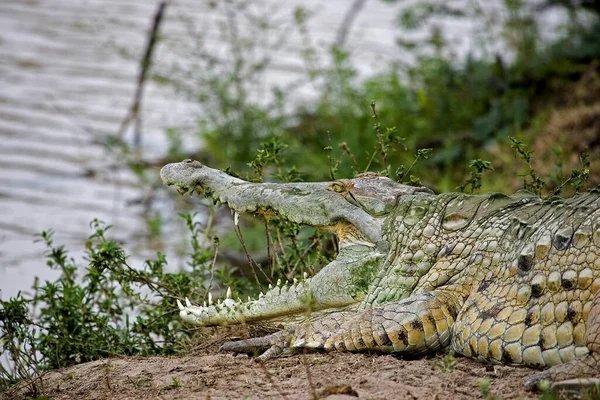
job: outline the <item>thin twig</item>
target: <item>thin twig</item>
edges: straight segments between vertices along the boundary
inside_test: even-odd
[[[134,147],[138,150],[141,146],[141,117],[140,113],[144,86],[151,63],[152,54],[157,40],[158,29],[160,24],[167,4],[170,0],[161,0],[159,4],[157,11],[154,16],[153,24],[149,36],[144,55],[140,64],[140,71],[137,82],[137,86],[133,101],[127,113],[120,126],[118,133],[119,138],[122,138],[125,132],[130,125],[132,120],[135,120],[134,131]]]
[[[214,278],[214,270],[219,248],[219,242],[217,238],[215,237],[213,241],[215,250],[214,249],[214,254],[213,259],[211,265],[211,270],[209,282],[207,288],[204,295],[206,301],[206,298],[211,289]]]
[[[268,214],[263,214],[265,224],[265,228],[267,240],[267,258],[269,266],[271,279],[274,279],[274,258],[272,253],[271,255],[272,249],[274,254],[276,254],[276,250],[271,248],[273,247],[271,233],[270,234],[269,218]]]
[[[320,237],[316,237],[313,241],[304,251],[294,265],[294,266],[290,273],[291,276],[294,276],[295,274],[296,269],[299,264],[306,256],[311,250],[314,246],[320,242]]]
[[[317,395],[310,370],[308,363],[307,356],[307,346],[303,346],[302,361],[303,365],[304,364],[308,382],[311,394],[312,399],[314,400],[318,400],[319,398]]]
[[[291,238],[294,250],[295,250],[296,255],[301,256],[299,243],[298,242],[297,238],[295,236]],[[314,269],[311,265],[307,265],[306,260],[305,262],[304,257],[300,257],[300,261],[303,265],[306,271],[307,268],[310,272],[313,276],[315,273]]]
[[[330,131],[327,131],[329,145],[325,148],[327,151],[327,155],[329,167],[330,175],[331,180],[335,180],[335,176],[333,167],[332,162],[331,154],[332,152],[331,139],[331,135]]]
[[[259,363],[259,364],[265,373],[269,382],[275,389],[281,397],[285,400],[287,400],[287,397],[281,389],[276,383],[267,369],[263,360],[258,359]]]
[[[252,270],[254,276],[258,286],[261,291],[263,291],[262,285],[261,285],[257,275],[256,269],[260,270],[267,280],[271,283],[273,283],[272,281],[256,263],[252,257],[249,253],[238,224],[234,224],[234,230],[240,242],[245,253]]]
[[[374,124],[377,135],[378,141],[380,148],[380,153],[384,167],[386,172],[386,176],[388,175],[387,156],[380,129],[380,124],[376,110],[376,106],[374,100],[371,104],[371,106],[373,113]]]

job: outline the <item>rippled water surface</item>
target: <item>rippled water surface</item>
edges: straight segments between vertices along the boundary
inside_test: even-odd
[[[107,135],[115,133],[130,103],[135,87],[139,57],[144,49],[145,36],[157,3],[146,0],[1,0],[0,9],[0,298],[6,298],[31,287],[35,275],[48,279],[54,273],[46,267],[42,257],[43,245],[34,241],[34,234],[49,228],[56,230],[55,242],[72,250],[71,255],[78,259],[86,237],[90,234],[89,221],[97,218],[113,225],[112,236],[121,241],[137,261],[153,255],[155,251],[148,243],[148,229],[142,217],[142,200],[148,195],[127,170],[118,168],[116,156],[101,145]],[[395,57],[393,21],[396,13],[390,6],[378,1],[368,1],[352,28],[349,40],[354,57],[363,71],[372,70],[383,56]],[[150,83],[144,98],[143,121],[144,128],[143,151],[148,158],[160,155],[165,145],[164,132],[167,127],[193,126],[198,109],[167,89]],[[291,1],[269,0],[280,14],[291,13],[300,4],[316,12],[311,24],[313,36],[324,42],[332,40],[350,3],[344,0],[322,1]],[[170,3],[162,29],[166,36],[186,38],[180,19],[182,15],[194,18],[206,15],[208,1],[181,0]],[[290,45],[284,47],[266,76],[274,83],[287,82],[294,78],[294,66],[300,65],[298,58],[299,38],[290,37]],[[171,61],[176,57],[163,47],[156,54],[160,61]],[[218,45],[218,33],[209,31],[208,38]],[[123,48],[132,54],[124,57]]]

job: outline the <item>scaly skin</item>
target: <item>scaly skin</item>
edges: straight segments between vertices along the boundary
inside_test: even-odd
[[[596,193],[582,194],[568,200],[544,200],[526,193],[507,196],[499,194],[469,195],[450,193],[436,196],[426,189],[406,186],[372,174],[330,183],[254,184],[240,180],[191,160],[167,165],[160,172],[166,185],[176,185],[181,192],[206,190],[208,194],[238,212],[273,212],[291,221],[332,230],[339,236],[340,251],[336,259],[314,276],[291,286],[277,287],[258,299],[243,304],[228,299],[222,304],[201,307],[180,305],[181,315],[186,321],[205,326],[256,322],[319,311],[318,316],[266,337],[226,343],[222,350],[238,352],[261,352],[264,359],[301,348],[347,351],[364,350],[420,354],[446,348],[466,356],[489,362],[551,369],[529,376],[525,386],[532,387],[542,379],[560,379],[596,375],[600,372],[600,254],[600,196]]]

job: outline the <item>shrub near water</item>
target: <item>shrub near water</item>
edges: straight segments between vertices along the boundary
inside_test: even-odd
[[[41,370],[60,368],[113,355],[175,354],[184,347],[191,332],[182,327],[177,317],[174,297],[186,295],[197,302],[205,295],[207,277],[212,269],[213,249],[200,246],[200,235],[204,233],[190,215],[184,215],[191,232],[193,251],[189,259],[187,271],[165,272],[166,259],[160,252],[155,260],[147,261],[141,270],[132,269],[127,262],[127,256],[117,242],[107,239],[106,234],[110,227],[94,219],[91,225],[94,232],[86,243],[86,258],[88,265],[84,268],[78,268],[63,246],[55,245],[52,231],[42,232],[39,236],[47,247],[47,265],[61,273],[54,282],[35,283],[31,297],[22,294],[5,301],[0,299],[0,347],[10,362],[9,366],[0,365],[0,383],[7,387],[18,380],[35,375]]]

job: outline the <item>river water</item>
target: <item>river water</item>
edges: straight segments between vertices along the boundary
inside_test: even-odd
[[[157,2],[145,0],[1,0],[0,5],[0,298],[5,299],[31,287],[35,275],[44,280],[54,276],[43,260],[44,245],[34,242],[36,233],[53,227],[57,244],[64,244],[79,263],[91,220],[97,218],[114,226],[110,237],[120,240],[136,262],[152,256],[156,250],[149,239],[149,229],[143,218],[143,199],[149,194],[129,171],[119,167],[117,156],[102,144],[108,136],[116,133],[134,93],[139,61]],[[394,45],[396,6],[372,0],[366,3],[352,26],[348,40],[352,55],[363,74],[377,69],[380,62],[402,56]],[[164,132],[169,127],[194,126],[199,112],[196,105],[169,89],[149,82],[143,101],[143,153],[145,158],[152,159],[161,155],[165,146]],[[351,2],[342,0],[320,1],[295,1],[265,0],[262,5],[284,16],[291,16],[296,6],[302,5],[315,14],[309,23],[311,34],[320,44],[333,41]],[[189,40],[181,26],[181,17],[203,19],[212,12],[209,1],[175,0],[169,4],[161,31],[169,40]],[[300,36],[290,35],[288,45],[282,47],[265,75],[274,84],[291,83],[299,74]],[[159,44],[156,62],[170,62],[179,57]],[[218,48],[219,32],[210,30],[205,34]],[[162,250],[169,257],[177,245],[169,242]],[[177,228],[166,226],[173,236]]]

